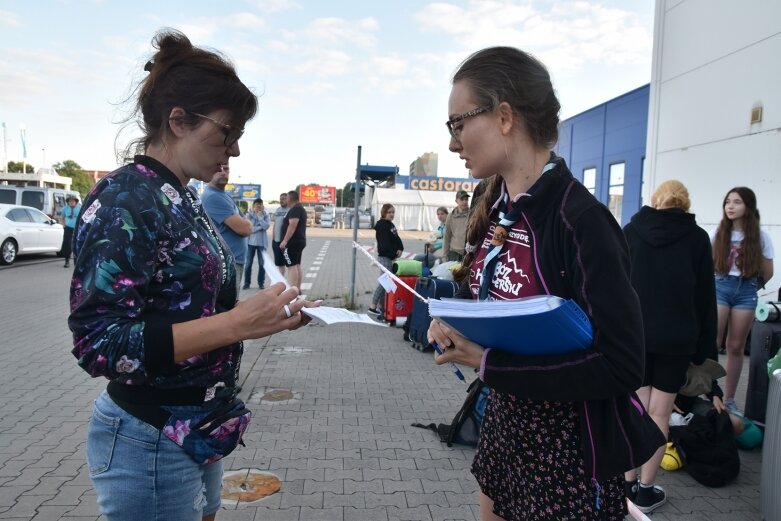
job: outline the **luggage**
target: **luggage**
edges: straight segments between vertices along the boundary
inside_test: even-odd
[[[421,351],[427,351],[432,349],[427,340],[427,332],[431,322],[431,318],[428,311],[428,305],[424,302],[416,298],[413,304],[412,311],[407,321],[408,327],[407,338],[412,344],[412,346]],[[458,287],[457,282],[434,278],[429,278],[421,277],[417,282],[415,289],[417,293],[429,299],[433,298],[437,299],[453,297]]]
[[[765,521],[781,521],[781,469],[781,372],[777,372],[770,380],[767,413],[767,427],[765,431],[761,468],[760,489],[760,506],[762,517]]]
[[[402,286],[397,284],[396,292],[386,292],[385,297],[384,310],[384,314],[383,318],[391,325],[395,325],[397,317],[408,317],[412,309],[413,302],[415,298],[411,292]],[[400,276],[399,278],[408,285],[414,289],[418,277],[412,276]]]
[[[767,361],[778,352],[781,345],[781,323],[775,322],[756,322],[752,324],[751,337],[751,349],[745,412],[745,416],[758,423],[764,425],[767,407],[769,378],[767,371]]]

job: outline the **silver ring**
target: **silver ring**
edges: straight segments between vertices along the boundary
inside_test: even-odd
[[[288,304],[285,304],[283,307],[284,310],[287,318],[291,318],[292,316],[292,314],[290,308]]]

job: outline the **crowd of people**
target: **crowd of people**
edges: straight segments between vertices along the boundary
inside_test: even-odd
[[[458,298],[508,300],[547,294],[575,301],[593,327],[593,345],[587,349],[546,356],[523,356],[476,344],[435,319],[428,336],[442,348],[436,364],[455,362],[474,368],[491,389],[472,470],[479,485],[479,507],[483,521],[534,519],[625,519],[628,498],[647,513],[666,502],[666,492],[654,483],[675,399],[690,367],[702,364],[724,344],[727,353],[725,398],[712,394],[713,407],[739,413],[734,397],[757,291],[773,274],[773,245],[760,229],[755,193],[745,187],[730,188],[722,203],[723,219],[711,237],[696,225],[687,189],[677,180],[659,184],[651,199],[622,231],[610,212],[572,174],[564,160],[551,150],[558,138],[560,106],[546,67],[530,54],[511,47],[493,47],[477,51],[461,63],[453,77],[448,106],[449,149],[460,156],[479,183],[470,207],[470,193],[458,191],[453,212],[438,208],[439,226],[428,242],[430,255],[457,262]],[[244,216],[226,192],[230,160],[240,154],[239,141],[258,108],[257,96],[239,79],[231,62],[216,51],[196,47],[180,32],[165,29],[154,37],[155,51],[135,92],[133,112],[144,134],[127,148],[128,162],[95,186],[78,209],[70,202],[63,215],[75,258],[70,297],[73,354],[86,373],[109,380],[106,391],[96,400],[88,429],[87,462],[101,512],[108,519],[214,519],[219,506],[223,458],[239,444],[252,415],[236,392],[244,341],[302,327],[309,321],[300,309],[319,305],[299,297],[302,252],[306,245],[306,213],[295,190],[282,194],[272,220],[260,198]],[[395,207],[385,204],[375,227],[380,262],[388,267],[405,249],[393,222]],[[269,227],[274,263],[285,271],[292,287],[266,285],[262,253],[267,249]],[[257,292],[242,299],[239,291],[250,287],[255,258],[258,262]],[[381,313],[382,287],[377,287],[370,312]],[[192,179],[209,183],[200,197],[188,184]]]

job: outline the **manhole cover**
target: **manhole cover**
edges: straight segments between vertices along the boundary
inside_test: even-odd
[[[281,489],[281,482],[278,477],[271,473],[252,469],[244,469],[232,472],[226,472],[223,477],[223,486],[221,497],[225,500],[245,503],[258,501],[277,492]]]
[[[297,347],[278,347],[272,349],[272,353],[277,354],[282,354],[297,355],[311,353],[312,349],[311,348]]]
[[[261,400],[268,401],[280,401],[289,400],[293,398],[293,394],[290,390],[282,389],[275,389],[269,391],[262,395]]]
[[[269,387],[262,387],[254,389],[247,401],[254,404],[275,404],[283,404],[296,401],[302,399],[302,392],[295,392],[285,389],[281,389]]]

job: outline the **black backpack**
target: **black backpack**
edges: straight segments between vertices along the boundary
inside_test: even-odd
[[[414,422],[412,426],[429,429],[437,433],[441,441],[446,443],[450,447],[454,443],[476,447],[478,440],[490,387],[483,383],[481,379],[477,378],[467,388],[467,396],[461,408],[455,416],[451,424],[437,424],[431,423],[426,425]]]
[[[727,412],[718,413],[715,409],[708,412],[705,416],[695,415],[688,425],[670,427],[670,438],[679,451],[684,463],[684,469],[698,482],[709,487],[717,487],[724,486],[739,475],[740,463],[737,446],[732,429],[732,425]]]

